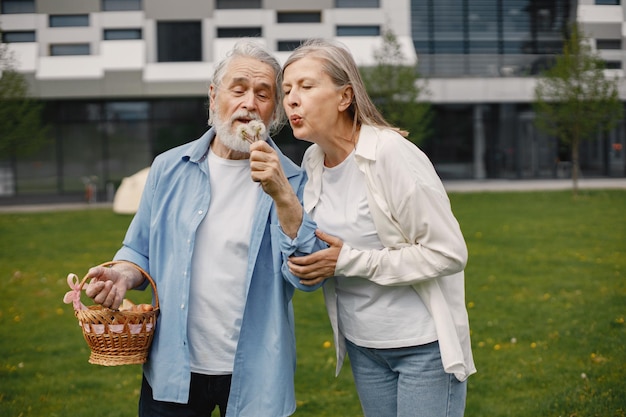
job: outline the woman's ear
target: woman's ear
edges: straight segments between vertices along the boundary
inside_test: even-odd
[[[340,92],[341,94],[341,98],[339,104],[339,111],[345,111],[352,104],[354,97],[354,93],[352,87],[353,86],[347,85],[342,88]]]

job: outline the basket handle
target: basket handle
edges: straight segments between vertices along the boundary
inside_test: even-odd
[[[159,308],[159,301],[158,294],[155,282],[147,272],[143,269],[137,265],[131,262],[127,261],[109,261],[98,265],[104,267],[110,267],[116,264],[120,264],[122,263],[127,264],[133,267],[139,271],[144,277],[144,278],[148,280],[152,288],[154,296],[155,302],[154,308],[157,309]],[[79,290],[80,291],[82,290],[83,286],[87,279],[87,274],[80,283]]]

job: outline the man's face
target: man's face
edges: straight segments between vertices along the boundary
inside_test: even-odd
[[[235,58],[230,63],[219,87],[211,86],[210,95],[211,100],[210,107],[213,114],[214,123],[217,133],[217,138],[228,147],[236,151],[249,152],[249,144],[237,134],[237,126],[243,123],[247,123],[253,120],[261,120],[266,126],[270,125],[277,104],[275,100],[275,74],[271,66],[251,58]]]

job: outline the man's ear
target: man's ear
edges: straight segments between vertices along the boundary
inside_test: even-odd
[[[341,98],[339,104],[339,111],[345,111],[352,103],[354,99],[354,94],[352,86],[348,85],[342,88],[340,92],[341,94]]]
[[[215,98],[216,93],[216,89],[214,84],[211,84],[209,88],[209,92],[208,97],[209,95],[209,107],[213,112],[214,108]]]

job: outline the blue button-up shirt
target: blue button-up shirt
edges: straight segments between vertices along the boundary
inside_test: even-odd
[[[159,298],[160,312],[150,354],[143,370],[157,401],[187,403],[190,383],[190,358],[187,329],[188,306],[192,256],[197,229],[207,212],[211,196],[207,158],[210,143],[216,134],[213,128],[197,140],[170,150],[158,156],[151,167],[138,210],[130,225],[121,248],[115,256],[115,260],[127,260],[145,269],[155,281]],[[297,236],[293,240],[282,232],[271,196],[260,192],[253,221],[247,268],[247,297],[235,359],[228,408],[228,416],[289,416],[295,411],[294,379],[296,356],[293,312],[291,301],[295,287],[309,292],[319,287],[301,286],[298,278],[289,273],[286,263],[288,256],[306,254],[322,248],[322,244],[314,235],[316,224],[305,214]],[[278,153],[286,176],[300,200],[307,176],[303,171],[280,152],[269,138],[268,142]]]

